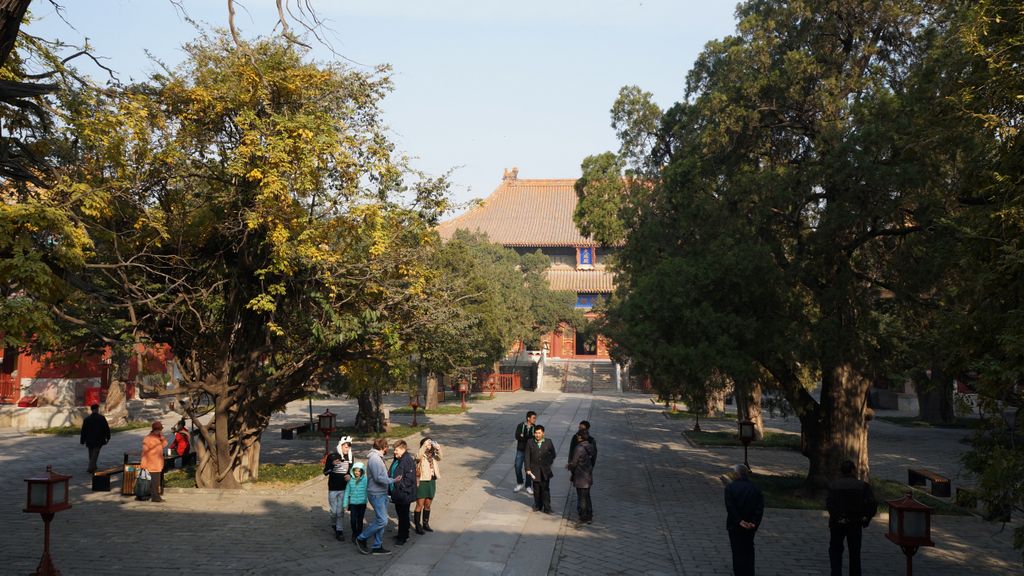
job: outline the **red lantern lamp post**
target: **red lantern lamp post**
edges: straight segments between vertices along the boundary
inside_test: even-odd
[[[418,397],[418,392],[410,398],[409,404],[413,411],[413,417],[412,426],[415,427],[417,426],[417,411],[419,406]]]
[[[889,527],[885,537],[900,546],[907,559],[906,564],[906,576],[913,576],[912,558],[920,546],[935,546],[930,537],[930,519],[933,509],[913,499],[912,494],[908,492],[905,497],[897,500],[886,501],[889,507]]]
[[[459,380],[458,389],[461,396],[461,408],[465,409],[466,405],[465,398],[468,391],[468,383],[465,377],[463,377]]]
[[[52,471],[52,466],[47,466],[45,477],[24,479],[27,484],[27,493],[26,506],[23,511],[27,513],[39,513],[44,521],[44,548],[43,555],[33,576],[59,576],[60,573],[53,564],[49,553],[50,535],[50,524],[56,512],[72,508],[69,499],[69,482],[71,476],[58,474]]]
[[[330,436],[336,428],[336,415],[332,413],[327,409],[324,413],[318,416],[318,427],[325,437],[325,453],[329,454],[330,452],[329,442]]]

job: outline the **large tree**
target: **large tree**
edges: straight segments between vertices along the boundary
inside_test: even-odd
[[[56,187],[94,200],[75,216],[83,222],[95,247],[82,272],[70,278],[84,298],[64,301],[62,313],[72,321],[95,327],[101,318],[117,318],[123,338],[172,347],[182,375],[179,392],[189,395],[193,417],[207,410],[212,415],[196,439],[199,461],[196,477],[199,486],[231,487],[257,474],[261,434],[275,410],[345,376],[342,368],[394,353],[411,332],[434,317],[422,314],[426,272],[419,256],[432,237],[431,228],[443,206],[444,181],[425,180],[408,184],[403,159],[395,157],[380,120],[379,101],[391,88],[386,68],[366,72],[308,62],[294,44],[278,39],[238,42],[217,34],[186,45],[186,63],[113,95],[91,94],[69,103],[69,137],[75,142],[76,158]]]
[[[645,363],[652,369],[689,377],[686,385],[699,385],[695,378],[718,370],[740,381],[769,381],[783,390],[801,420],[810,486],[822,486],[849,457],[867,474],[868,387],[889,347],[879,327],[878,304],[902,273],[898,265],[908,237],[929,233],[944,214],[948,191],[931,175],[940,161],[918,137],[907,82],[931,37],[921,31],[928,21],[921,2],[797,1],[761,0],[739,5],[737,34],[708,44],[689,75],[686,99],[664,113],[642,175],[643,202],[630,190],[630,202],[622,202],[627,244],[619,257],[622,270],[619,309],[608,316],[637,335],[632,341],[620,340],[631,357],[664,348]],[[650,330],[647,343],[629,324]],[[649,132],[649,122],[640,120],[638,133]]]

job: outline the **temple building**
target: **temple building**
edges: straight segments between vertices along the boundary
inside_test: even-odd
[[[491,241],[524,254],[540,251],[550,258],[551,265],[546,274],[551,289],[572,292],[576,297],[576,306],[588,316],[594,317],[589,311],[598,301],[609,297],[614,287],[614,275],[604,264],[612,250],[581,234],[573,220],[577,199],[574,179],[518,179],[518,169],[506,170],[498,188],[479,205],[465,213],[439,225],[438,230],[443,239],[449,239],[459,229],[486,234]],[[620,389],[620,371],[609,359],[605,339],[599,335],[578,334],[571,326],[564,325],[559,329],[542,337],[543,350],[514,354],[502,361],[502,371],[523,371],[524,389],[587,391],[595,389]],[[530,375],[521,367],[531,361],[535,367]]]

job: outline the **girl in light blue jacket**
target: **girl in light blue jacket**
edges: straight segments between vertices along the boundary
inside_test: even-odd
[[[367,482],[364,463],[356,462],[352,467],[351,479],[346,486],[343,497],[342,510],[350,510],[350,522],[352,533],[352,541],[355,542],[356,536],[362,532],[367,502]]]

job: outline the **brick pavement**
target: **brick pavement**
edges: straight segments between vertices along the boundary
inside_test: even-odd
[[[695,449],[679,433],[693,423],[667,419],[645,397],[520,393],[478,403],[467,415],[431,417],[430,434],[444,446],[446,454],[431,524],[437,530],[395,549],[390,531],[384,544],[397,552],[386,558],[359,556],[352,545],[336,542],[328,525],[325,481],[320,477],[291,490],[193,491],[169,493],[165,505],[139,502],[110,493],[89,493],[84,450],[75,438],[38,437],[0,430],[0,520],[7,538],[0,539],[0,574],[27,574],[35,568],[41,548],[42,524],[37,515],[21,514],[24,496],[23,477],[40,473],[48,462],[74,474],[73,509],[58,514],[53,526],[53,559],[65,575],[130,573],[177,574],[199,571],[214,574],[556,574],[731,574],[719,474],[742,456],[742,449]],[[939,547],[922,551],[914,560],[918,575],[1024,574],[1007,530],[972,517],[940,516],[932,525]],[[768,510],[757,540],[759,574],[827,574],[827,524],[822,511]],[[552,503],[563,516],[532,513],[530,496],[512,493],[512,431],[527,409],[537,410],[559,452]],[[957,472],[950,456],[963,450],[948,433],[872,423],[874,473],[897,476],[905,466],[904,454],[911,451],[919,462],[948,473]],[[595,523],[578,530],[572,527],[576,503],[563,468],[570,435],[580,419],[590,419],[600,450],[594,489]],[[311,461],[319,457],[323,444],[313,440],[280,441],[278,423],[306,418],[306,405],[297,403],[276,418],[264,441],[264,461]],[[903,555],[883,537],[884,519],[874,522],[865,535],[865,574],[903,574]],[[797,453],[753,449],[750,462],[757,468],[800,472],[804,463]],[[102,454],[103,463],[116,463],[125,449],[136,450],[144,431],[118,433]],[[313,408],[316,414],[328,406],[348,420],[356,412],[353,401],[321,401]],[[778,428],[795,428],[793,419],[769,422]],[[733,425],[706,421],[704,428]]]

